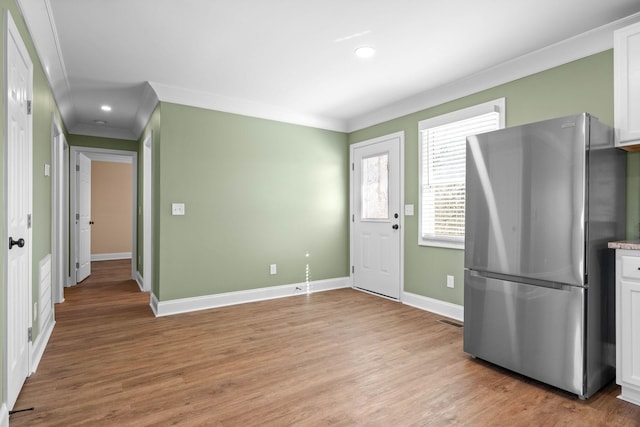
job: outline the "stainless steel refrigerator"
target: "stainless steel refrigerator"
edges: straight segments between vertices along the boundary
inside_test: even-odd
[[[491,132],[467,138],[466,207],[464,294],[464,351],[476,357],[575,394],[585,400],[615,376],[614,255],[607,247],[608,241],[624,239],[625,233],[626,154],[614,147],[613,130],[591,115],[585,113]]]

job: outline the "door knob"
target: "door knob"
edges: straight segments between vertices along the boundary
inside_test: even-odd
[[[24,247],[25,243],[25,240],[22,238],[15,240],[11,237],[9,239],[9,249],[11,249],[16,245],[20,248]]]
[[[391,227],[395,230],[399,229],[399,225],[397,224],[395,224]]]

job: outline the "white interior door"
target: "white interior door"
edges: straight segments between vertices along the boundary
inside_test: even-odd
[[[351,179],[352,190],[351,194],[352,226],[351,240],[352,262],[352,283],[354,287],[399,300],[402,274],[401,267],[402,219],[401,155],[403,139],[403,134],[395,134],[357,144],[351,147],[352,174]]]
[[[87,278],[91,273],[91,160],[84,153],[78,153],[77,162],[76,175],[78,182],[77,186],[78,190],[77,206],[76,223],[78,240],[77,243],[76,284]]]
[[[32,80],[32,62],[9,13],[6,12],[5,38],[7,42],[6,82],[7,106],[7,118],[6,169],[7,173],[6,204],[7,250],[6,271],[7,275],[6,314],[7,339],[6,346],[6,399],[9,410],[13,407],[24,382],[29,373],[29,329],[31,325],[31,276],[32,254],[31,231],[32,179],[32,122],[31,118]]]

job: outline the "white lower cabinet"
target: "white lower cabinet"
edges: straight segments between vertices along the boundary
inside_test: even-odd
[[[634,250],[625,250],[617,249],[616,255],[616,381],[621,387],[620,399],[640,405],[640,251]]]

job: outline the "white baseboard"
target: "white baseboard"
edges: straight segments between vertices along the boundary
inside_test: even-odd
[[[419,295],[408,292],[403,292],[402,298],[402,302],[407,305],[447,317],[457,320],[461,322],[464,320],[464,307],[460,305],[450,303]]]
[[[126,252],[124,253],[117,253],[95,254],[91,254],[91,261],[101,261],[112,260],[131,259],[132,257],[132,253],[130,252]]]
[[[1,406],[0,407],[0,427],[9,427],[9,413],[5,403],[3,402]]]
[[[138,285],[141,292],[145,292],[144,287],[144,280],[139,271],[136,270],[136,271],[134,279]]]
[[[53,315],[50,315],[46,321],[43,328],[38,335],[31,349],[31,363],[30,374],[35,373],[43,355],[48,343],[54,329],[55,324],[55,320],[53,319]]]
[[[154,313],[158,317],[200,310],[272,299],[292,296],[350,287],[348,277],[341,277],[304,283],[292,284],[233,292],[196,297],[165,301],[159,301],[155,295],[151,292],[150,305]]]

